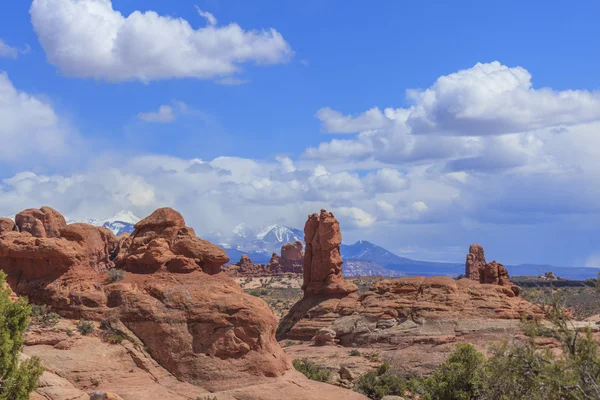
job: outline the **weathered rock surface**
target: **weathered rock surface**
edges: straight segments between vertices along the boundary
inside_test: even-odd
[[[192,229],[186,226],[182,215],[171,209],[160,209],[138,223],[130,236],[118,239],[108,230],[84,224],[61,225],[62,216],[51,209],[45,207],[40,210],[27,210],[18,216],[23,232],[4,232],[0,237],[0,268],[7,273],[9,285],[20,295],[27,295],[32,302],[48,304],[55,311],[66,317],[99,321],[109,318],[120,323],[146,345],[153,357],[177,379],[215,390],[224,390],[262,382],[284,374],[291,365],[274,337],[277,321],[264,301],[244,293],[236,283],[224,274],[215,274],[228,259],[222,249],[197,237]],[[128,272],[122,281],[111,282],[107,273],[115,264]]]
[[[342,267],[343,261],[340,254],[340,246],[342,239],[339,223],[332,213],[322,210],[320,214],[313,214],[309,216],[304,228],[306,247],[304,262],[304,278],[303,289],[306,295],[345,295],[356,292],[358,288],[353,284],[345,280],[342,275]]]
[[[516,296],[508,280],[508,275],[502,265],[495,262],[485,263],[482,246],[473,245],[467,260],[467,271],[471,277],[476,276],[484,283],[470,279],[455,280],[447,277],[415,277],[380,280],[366,292],[358,296],[354,289],[346,290],[352,284],[341,278],[339,247],[341,240],[339,225],[332,214],[322,211],[320,216],[315,214],[309,217],[305,229],[307,247],[304,274],[304,296],[280,322],[277,332],[277,339],[308,340],[322,336],[319,332],[334,331],[333,337],[343,345],[378,343],[396,344],[426,338],[442,339],[471,332],[498,331],[518,331],[521,317],[541,317],[539,308]]]
[[[503,265],[495,261],[487,263],[485,259],[483,246],[477,244],[472,244],[469,249],[469,254],[467,255],[465,267],[465,276],[469,279],[485,284],[494,284],[509,287],[514,287],[514,292],[517,296],[520,292],[520,288],[510,282],[508,272]]]
[[[50,238],[59,236],[60,230],[67,225],[64,217],[57,211],[49,207],[45,206],[40,209],[28,209],[23,211],[16,215],[15,222],[20,232],[29,232],[33,237],[43,238],[47,237]]]
[[[12,219],[8,218],[0,218],[0,235],[5,232],[16,231],[18,230],[18,228]]]
[[[116,267],[137,273],[152,273],[167,267],[170,262],[175,262],[179,267],[182,263],[180,257],[185,257],[194,261],[198,268],[209,274],[219,273],[223,264],[227,263],[229,259],[223,249],[197,237],[192,228],[186,226],[183,218],[180,213],[169,208],[161,208],[136,224],[134,231],[130,236],[121,239],[119,255],[115,259]],[[182,269],[187,272],[192,264],[188,263],[188,268]]]
[[[287,243],[281,246],[281,257],[279,261],[281,266],[281,271],[284,273],[302,273],[304,265],[304,259],[305,255],[303,249],[303,242],[298,240],[298,241]]]
[[[277,339],[302,337],[302,340],[311,340],[321,328],[326,328],[339,316],[335,313],[314,323],[305,323],[307,314],[314,312],[313,308],[328,302],[339,304],[347,304],[351,307],[356,304],[358,287],[343,278],[341,267],[343,263],[340,253],[340,246],[342,238],[339,224],[332,213],[322,210],[320,214],[313,214],[309,216],[304,229],[305,235],[306,249],[304,257],[304,265],[303,284],[304,296],[280,322],[277,332]]]
[[[257,380],[242,388],[211,392],[204,388],[180,381],[161,366],[144,350],[144,346],[134,343],[138,340],[133,333],[125,328],[125,332],[129,338],[118,344],[110,344],[100,338],[101,333],[98,329],[88,336],[82,336],[75,330],[75,321],[62,319],[57,326],[50,328],[36,328],[27,334],[25,354],[40,357],[44,366],[48,369],[43,376],[37,394],[32,395],[31,400],[90,400],[90,394],[101,393],[126,400],[190,400],[208,398],[222,400],[278,400],[283,391],[287,398],[299,400],[318,399],[329,400],[340,399],[367,400],[363,396],[334,386],[311,381],[295,371],[289,369],[283,376],[266,380]],[[66,334],[67,328],[73,332],[70,336]]]
[[[497,285],[480,284],[468,279],[455,280],[447,277],[412,277],[381,280],[359,297],[327,298],[315,298],[309,302],[304,299],[297,303],[279,325],[278,339],[310,340],[321,328],[333,329],[342,345],[378,343],[399,343],[413,337],[459,335],[468,332],[518,330],[521,317],[535,317],[541,315],[538,307],[516,296],[510,288]]]
[[[466,259],[465,276],[469,279],[479,282],[480,280],[480,275],[486,264],[483,247],[478,244],[472,244],[469,249],[469,252]]]

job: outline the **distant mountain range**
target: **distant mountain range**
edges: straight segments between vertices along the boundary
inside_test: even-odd
[[[345,262],[343,268],[345,276],[386,276],[390,277],[405,276],[457,276],[464,273],[464,263],[435,262],[414,260],[399,256],[373,243],[364,240],[360,240],[350,245],[344,244],[340,246],[341,255]],[[270,225],[258,230],[251,229],[241,223],[227,234],[217,232],[207,235],[206,239],[224,248],[232,263],[237,262],[243,254],[247,254],[254,263],[261,264],[269,263],[272,253],[280,253],[281,246],[286,243],[304,239],[304,232],[298,229],[279,225]],[[574,267],[560,267],[549,265],[522,264],[514,266],[506,265],[511,276],[538,276],[550,271],[565,279],[580,280],[597,277],[600,268]],[[129,211],[123,210],[110,218],[104,219],[91,219],[78,222],[85,222],[97,226],[105,226],[117,235],[125,232],[129,233],[133,232],[134,225],[141,219]]]
[[[134,225],[142,219],[138,217],[130,211],[122,210],[110,218],[104,219],[89,219],[81,221],[68,221],[68,223],[77,222],[82,222],[90,224],[96,226],[103,226],[111,230],[117,236],[122,233],[132,233],[134,229]]]

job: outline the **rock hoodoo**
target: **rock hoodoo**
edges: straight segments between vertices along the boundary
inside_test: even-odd
[[[304,258],[304,282],[302,288],[306,295],[344,295],[356,292],[358,290],[357,286],[345,280],[342,275],[342,266],[343,262],[340,252],[340,247],[342,239],[339,223],[332,213],[322,210],[320,214],[313,214],[309,216],[304,229],[305,234],[306,250]]]
[[[469,254],[467,255],[465,267],[465,276],[469,279],[485,284],[493,284],[510,287],[514,285],[509,280],[508,272],[503,265],[495,261],[487,263],[485,259],[483,246],[477,244],[472,244],[469,249]]]
[[[264,301],[246,294],[235,282],[224,274],[217,273],[228,259],[223,249],[197,237],[178,212],[168,208],[159,209],[138,223],[132,235],[117,238],[108,229],[79,223],[67,225],[59,213],[47,206],[37,210],[27,210],[17,215],[16,219],[20,232],[11,230],[0,232],[0,269],[6,272],[8,283],[17,294],[29,296],[31,302],[51,305],[53,310],[66,317],[116,321],[131,331],[148,349],[153,358],[178,379],[214,390],[229,389],[257,383],[269,377],[281,376],[289,367],[289,362],[275,339],[276,319]],[[117,268],[128,271],[122,280],[110,281],[108,271]]]

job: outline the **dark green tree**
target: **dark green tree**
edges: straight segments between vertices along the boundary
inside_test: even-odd
[[[0,270],[0,400],[28,400],[30,393],[36,389],[38,381],[43,371],[39,359],[34,357],[26,361],[20,361],[19,356],[23,347],[24,339],[23,335],[28,326],[31,309],[26,299],[20,298],[15,302],[10,301],[10,289],[5,284],[6,275]]]

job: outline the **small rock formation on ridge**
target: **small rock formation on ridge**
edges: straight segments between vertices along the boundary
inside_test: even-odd
[[[487,263],[485,259],[483,246],[476,244],[472,244],[469,249],[469,252],[466,258],[465,269],[465,276],[469,279],[476,281],[483,284],[491,284],[510,287],[517,296],[520,292],[520,287],[510,282],[508,272],[503,265],[495,261]]]

